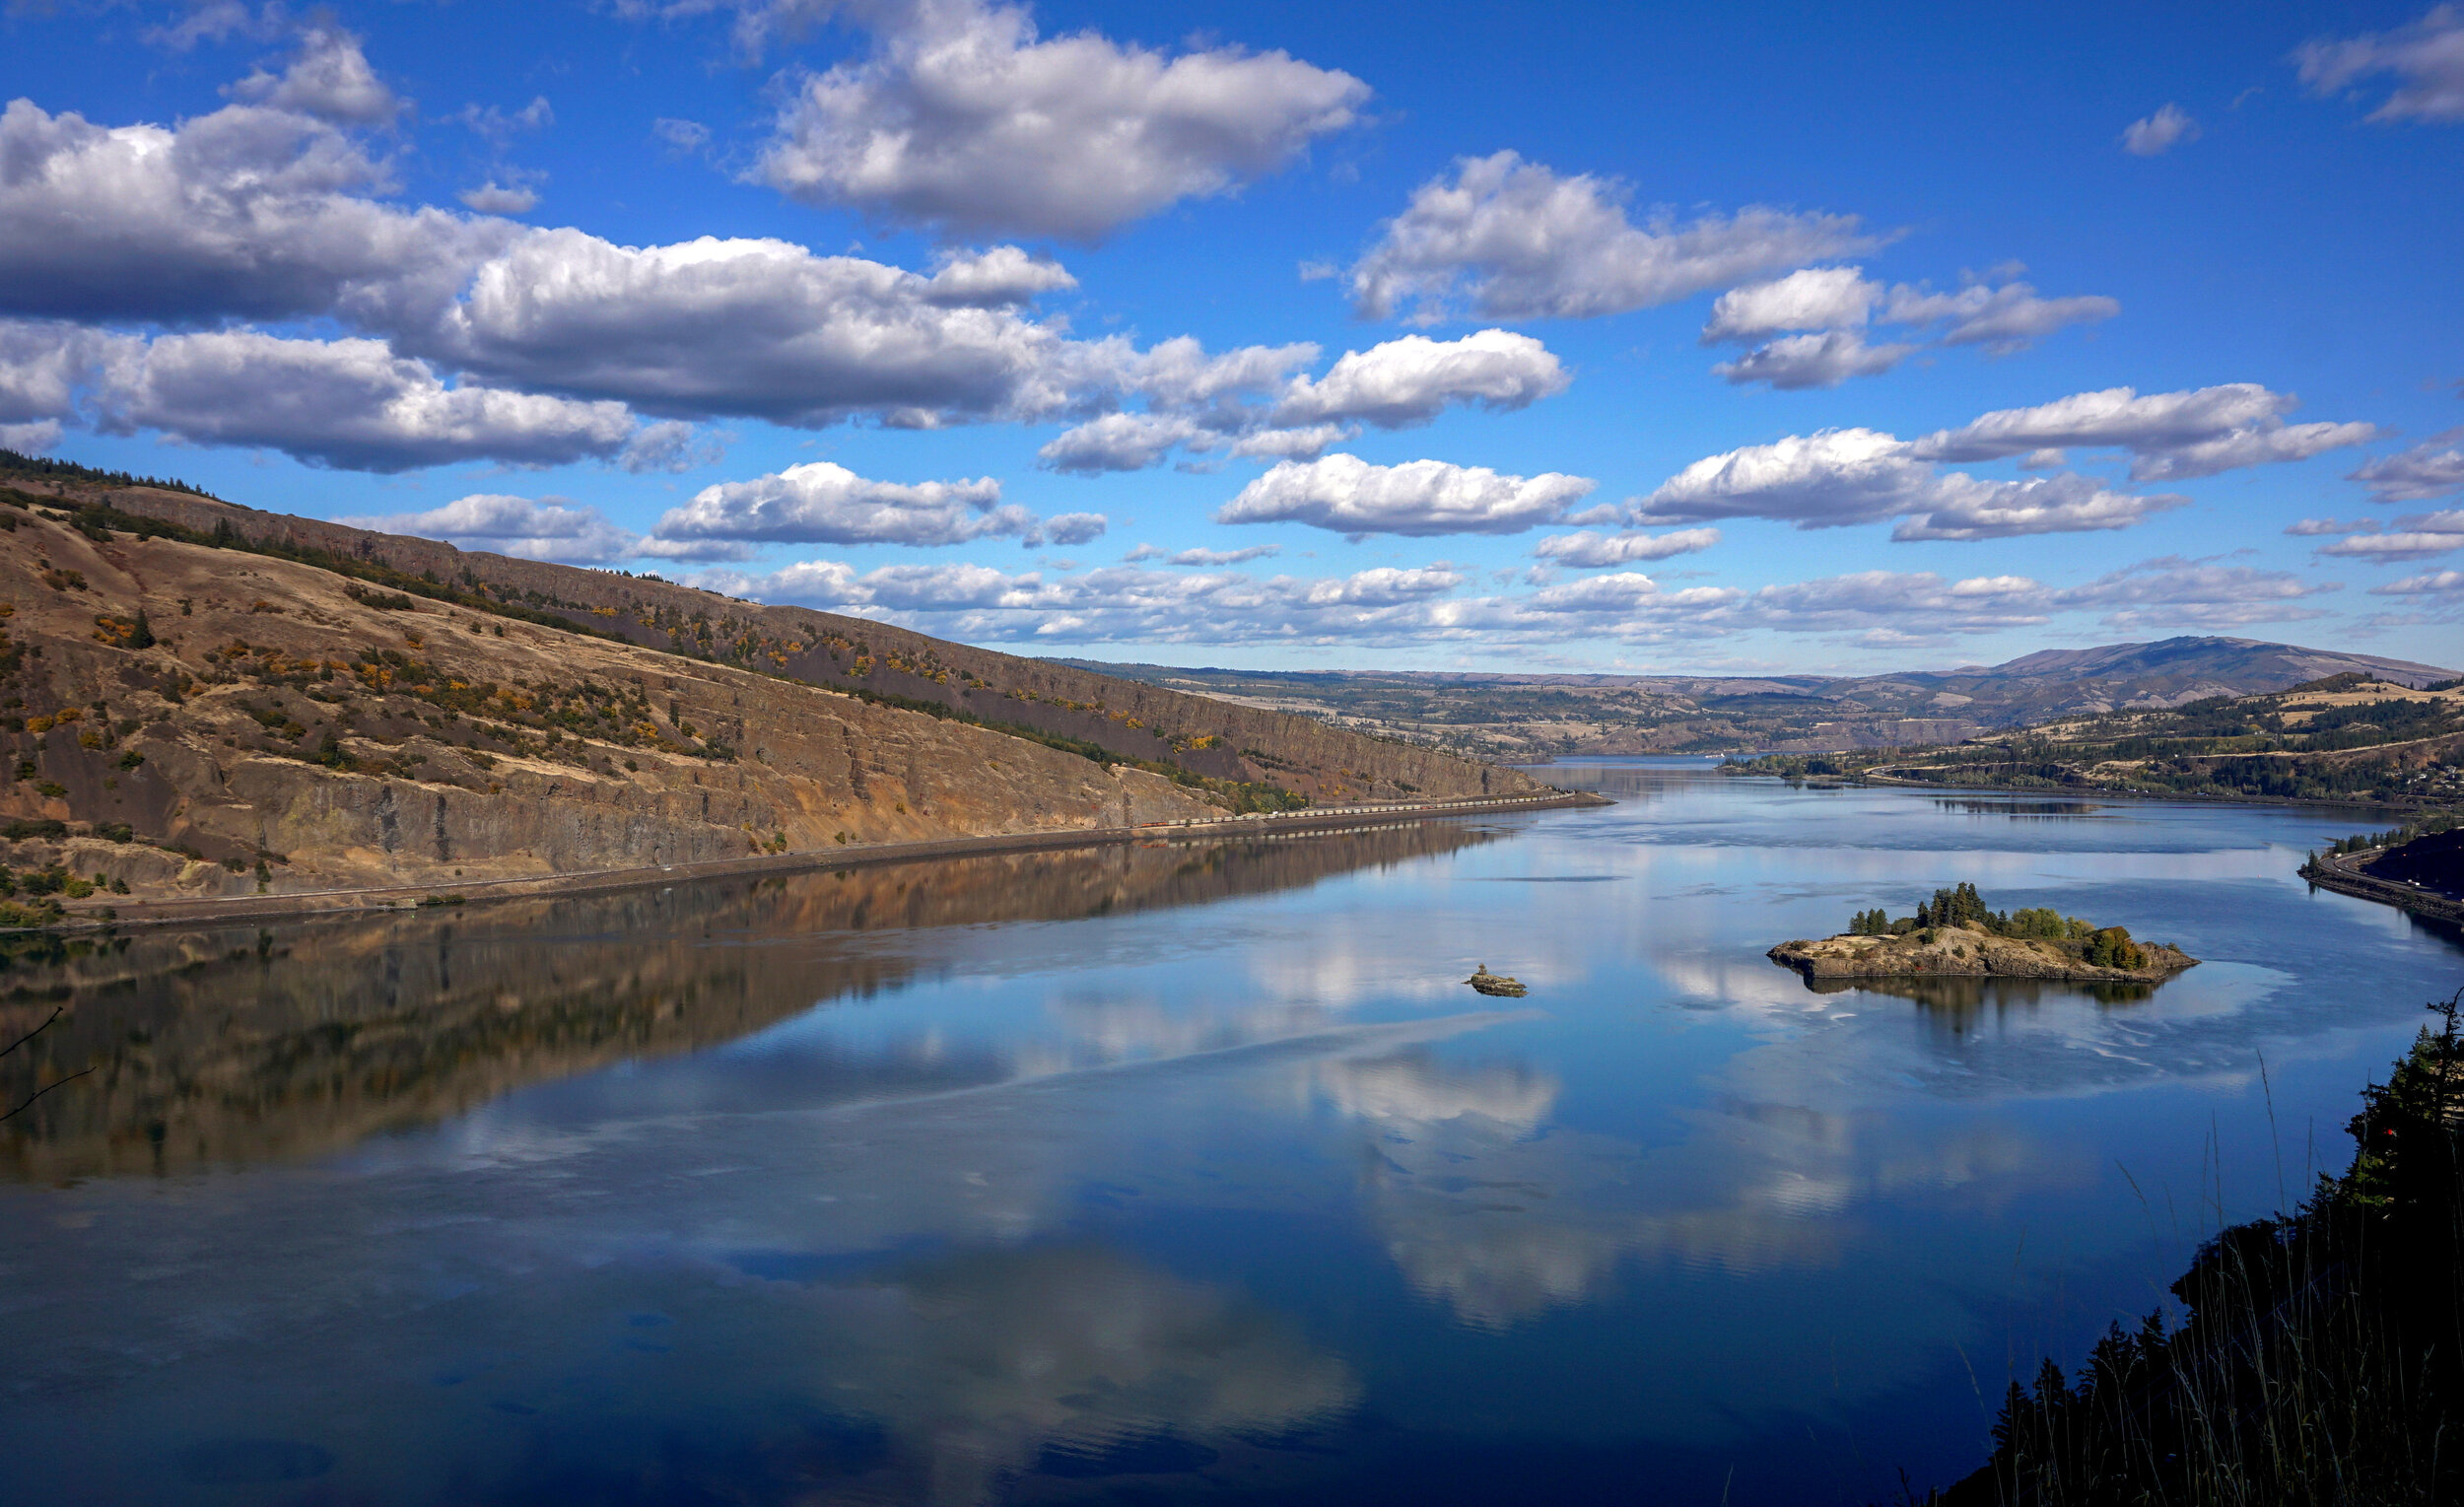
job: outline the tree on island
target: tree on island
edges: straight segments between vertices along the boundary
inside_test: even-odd
[[[2053,908],[2023,908],[2008,913],[1995,912],[1984,902],[1973,883],[1962,882],[1936,890],[1930,900],[1919,904],[1913,916],[1893,920],[1881,908],[1855,913],[1847,929],[1850,935],[1896,936],[1943,927],[1959,927],[2016,939],[2081,943],[2083,960],[2096,967],[2135,969],[2147,966],[2147,955],[2123,926],[2097,927],[2080,918],[2064,916]]]

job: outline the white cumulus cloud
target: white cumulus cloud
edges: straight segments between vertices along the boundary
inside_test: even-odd
[[[1532,336],[1491,328],[1444,343],[1416,335],[1379,344],[1364,352],[1345,352],[1321,378],[1295,377],[1275,405],[1268,421],[1282,427],[1329,421],[1363,421],[1389,430],[1428,422],[1452,404],[1473,404],[1500,411],[1516,410],[1563,390],[1571,380],[1557,357]]]
[[[1110,520],[1102,514],[1078,512],[1056,514],[1043,520],[1041,530],[1043,538],[1051,544],[1067,547],[1087,543],[1106,532]]]
[[[492,179],[478,186],[460,192],[457,196],[464,205],[478,212],[493,215],[525,215],[537,206],[539,195],[529,187],[501,185]]]
[[[2321,615],[2306,603],[2310,597],[2340,589],[2336,584],[2310,585],[2290,573],[2164,557],[2131,565],[2087,584],[2054,593],[2054,605],[2065,610],[2103,610],[2102,625],[2120,630],[2156,627],[2226,628],[2261,622],[2299,620]]]
[[[1031,418],[1079,404],[1117,384],[1133,354],[1125,340],[1082,343],[1007,308],[979,307],[996,273],[1009,278],[1002,297],[1018,292],[1025,262],[1004,272],[978,260],[944,265],[940,280],[857,257],[818,255],[777,240],[702,240],[664,246],[627,247],[570,229],[533,232],[477,268],[466,293],[419,342],[434,354],[493,377],[580,396],[612,397],[668,417],[744,416],[796,426],[822,426],[866,411],[914,426],[987,417]]]
[[[756,171],[762,179],[798,199],[850,206],[961,233],[997,232],[1093,240],[1183,199],[1216,196],[1286,165],[1315,138],[1353,125],[1371,93],[1359,79],[1273,52],[1219,46],[1175,56],[1086,33],[1041,39],[1024,7],[974,0],[914,0],[882,16],[870,55],[799,80]]]
[[[1227,447],[1230,454],[1251,458],[1314,459],[1335,445],[1355,438],[1358,432],[1356,426],[1326,423],[1288,428],[1270,428],[1252,430],[1240,434]]]
[[[1895,324],[1926,332],[1925,343],[1935,347],[1981,345],[1994,354],[2009,354],[2069,324],[2109,317],[2119,311],[2118,302],[2097,295],[2045,300],[2029,284],[1977,282],[1949,295],[1906,283],[1888,288],[1865,278],[1858,267],[1806,268],[1779,279],[1733,288],[1718,299],[1700,337],[1703,344],[1761,340],[1784,331],[1795,331],[1713,369],[1731,383],[1767,382],[1782,390],[1836,386],[1850,377],[1887,372],[1921,347],[1914,343],[1869,343],[1864,331],[1873,322]]]
[[[1378,533],[1422,537],[1469,533],[1508,534],[1560,519],[1569,505],[1595,489],[1595,481],[1554,472],[1527,477],[1426,459],[1390,466],[1375,465],[1350,454],[1337,453],[1313,462],[1283,461],[1250,484],[1214,515],[1220,523],[1297,521],[1355,537]]]
[[[1894,540],[1981,540],[2052,533],[2118,529],[2135,525],[2153,514],[2187,506],[2190,499],[2171,494],[2152,495],[2115,491],[2075,473],[2011,482],[1985,480],[1954,472],[1940,476],[1923,500],[1928,512],[1904,518],[1892,531]]]
[[[2414,561],[2464,548],[2464,530],[2438,532],[2405,530],[2401,531],[2350,535],[2320,548],[2316,553],[2326,556],[2396,562]]]
[[[2053,608],[2052,594],[2030,578],[2010,575],[1948,581],[1933,572],[1901,573],[1876,570],[1762,587],[1746,599],[1743,612],[1756,625],[1791,632],[1889,631],[1918,638],[2030,626],[2045,621]]]
[[[1882,285],[1864,279],[1861,267],[1804,268],[1779,279],[1732,288],[1717,299],[1700,339],[1706,344],[1728,341],[1749,341],[1780,332],[1845,329],[1863,326],[1885,291]]]
[[[1607,536],[1587,529],[1568,534],[1547,536],[1539,541],[1533,552],[1536,557],[1575,569],[1595,569],[1668,558],[1708,549],[1720,543],[1721,535],[1717,528],[1694,528],[1656,535],[1630,531]]]
[[[1271,558],[1281,553],[1281,546],[1269,544],[1225,551],[1202,548],[1190,548],[1165,556],[1167,563],[1175,566],[1218,568],[1229,565],[1242,564],[1255,559]]]
[[[384,342],[358,337],[327,341],[284,339],[253,331],[238,330],[122,340],[103,364],[96,392],[97,427],[117,434],[152,428],[195,443],[274,448],[309,464],[384,473],[479,458],[524,465],[553,465],[617,454],[634,435],[637,422],[621,403],[571,399],[463,381],[450,387],[424,363],[396,355]]]
[[[2373,521],[2346,527],[2305,529],[2299,523],[2287,532],[2338,533],[2346,536],[2318,549],[2319,555],[2393,562],[2419,560],[2464,547],[2464,509],[2448,509],[2433,513],[2398,516],[2392,528],[2384,531]]]
[[[260,68],[229,89],[236,101],[356,125],[380,125],[392,121],[405,106],[389,87],[379,80],[364,55],[360,37],[329,24],[310,24],[300,31],[293,55],[279,76]]]
[[[1883,313],[1890,322],[1919,326],[1942,325],[1935,342],[1944,346],[1979,345],[1994,354],[2008,354],[2070,325],[2111,318],[2120,312],[2119,302],[2109,297],[2092,295],[2043,298],[2028,283],[2013,282],[1996,285],[1977,283],[1949,294],[1902,286],[1894,288]]]
[[[2440,570],[2407,578],[2372,588],[2372,595],[2441,595],[2464,592],[2464,571]]]
[[[1638,226],[1627,217],[1622,185],[1587,174],[1565,176],[1509,151],[1457,161],[1452,178],[1443,175],[1422,185],[1346,276],[1360,314],[1384,319],[1407,308],[1423,323],[1456,316],[1459,305],[1486,318],[1588,317],[1651,307],[1876,244],[1854,217],[1754,207],[1685,221],[1655,214]]]
[[[1084,542],[1102,531],[1101,515],[1078,514],[1044,521],[1020,507],[1001,505],[999,482],[988,477],[965,481],[907,484],[870,480],[833,462],[809,462],[747,481],[720,483],[703,489],[686,504],[663,514],[652,531],[653,540],[678,546],[701,542],[953,545],[1000,535],[1036,545],[1056,530],[1062,543]]]
[[[894,621],[969,641],[1422,645],[1434,642],[1553,642],[1605,636],[1639,643],[1693,641],[1719,633],[1745,593],[1733,588],[1664,589],[1643,575],[1617,572],[1516,596],[1458,596],[1467,576],[1445,565],[1376,568],[1338,577],[1258,577],[1217,569],[1154,570],[1132,562],[1081,574],[1002,573],[972,565],[899,566],[860,573],[845,563],[824,561],[787,566],[765,577],[716,571],[697,582],[733,594],[798,602]],[[1177,558],[1203,568],[1210,552],[1191,551]]]
[[[1048,468],[1083,474],[1134,470],[1160,463],[1176,448],[1259,458],[1312,459],[1357,434],[1362,423],[1392,430],[1425,423],[1455,405],[1513,411],[1560,391],[1572,380],[1557,357],[1536,338],[1491,328],[1446,342],[1413,335],[1341,355],[1320,378],[1293,372],[1315,361],[1316,346],[1246,347],[1211,357],[1188,337],[1163,342],[1128,362],[1122,383],[1149,400],[1147,411],[1106,414],[1074,427],[1042,446],[1038,459]]]
[[[1648,523],[1692,522],[1734,517],[1765,517],[1817,529],[1901,517],[1892,537],[1901,540],[1972,540],[2133,526],[2151,514],[2184,505],[2186,499],[2116,492],[2075,473],[2004,483],[1942,470],[1918,446],[1877,430],[1850,429],[1817,432],[1709,456],[1686,467],[1637,504],[1637,520]]]
[[[2365,484],[2380,503],[2424,501],[2464,490],[2464,429],[2448,431],[2397,453],[2367,462],[2348,477]]]
[[[1869,344],[1853,329],[1787,336],[1766,344],[1734,361],[1714,365],[1713,373],[1738,385],[1761,380],[1781,390],[1835,387],[1851,377],[1888,372],[1917,348],[1903,343]]]
[[[2162,154],[2177,144],[2198,138],[2201,130],[2196,120],[2175,103],[2166,103],[2151,115],[2132,122],[2123,132],[2120,139],[2123,149],[2132,155],[2150,157]]]
[[[942,306],[998,308],[1020,306],[1046,294],[1075,289],[1078,281],[1056,260],[1034,256],[1015,245],[998,245],[976,251],[945,250],[938,254],[924,294],[927,302]]]
[[[398,210],[367,196],[387,186],[383,171],[334,127],[300,113],[238,104],[181,123],[175,130],[154,125],[104,127],[17,99],[0,115],[0,313],[90,319],[136,319],[177,324],[337,313],[394,321],[442,306],[477,262],[523,232],[509,222],[473,219],[432,208]]]
[[[605,518],[595,508],[553,497],[535,500],[503,494],[471,494],[433,510],[413,514],[344,517],[336,521],[384,532],[445,540],[460,547],[525,558],[571,564],[601,565],[634,557],[639,536]]]
[[[104,353],[124,345],[126,339],[69,324],[47,321],[0,320],[0,421],[53,421],[74,416],[78,390],[90,380]]]
[[[1638,522],[1678,523],[1746,516],[1774,518],[1809,528],[1876,521],[1921,507],[1935,483],[1935,467],[1912,454],[1907,444],[1887,434],[1861,427],[1785,438],[1772,444],[1743,447],[1694,461],[1639,502]]]
[[[1991,412],[1955,430],[1939,431],[1915,443],[1915,453],[1934,460],[1976,461],[2047,449],[2119,448],[2133,455],[2132,476],[2141,481],[2189,479],[2255,464],[2293,460],[2377,438],[2378,429],[2366,423],[2287,424],[2282,417],[2298,399],[2250,382],[2143,395],[2127,387],[2081,393],[2033,407]]]
[[[1110,413],[1067,430],[1039,448],[1038,460],[1049,469],[1087,475],[1142,469],[1157,464],[1181,445],[1214,439],[1213,433],[1195,419],[1181,414]]]
[[[2392,74],[2399,84],[2367,118],[2381,122],[2412,120],[2438,122],[2464,121],[2464,8],[2440,3],[2411,25],[2383,33],[2369,33],[2347,38],[2324,38],[2307,42],[2294,53],[2300,79],[2313,93],[2327,97],[2357,87],[2361,80]]]

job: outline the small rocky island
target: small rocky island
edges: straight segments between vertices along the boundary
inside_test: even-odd
[[[1910,917],[1894,920],[1879,909],[1856,915],[1848,931],[1827,938],[1791,940],[1769,949],[1770,959],[1800,971],[1809,981],[1951,976],[2149,983],[2160,982],[2200,961],[2170,945],[2136,941],[2123,926],[2098,926],[2044,907],[1997,914],[1988,907],[1971,884],[1940,889]]]
[[[1507,997],[1523,997],[1528,994],[1528,989],[1515,978],[1492,974],[1482,962],[1473,975],[1463,981],[1483,995]]]

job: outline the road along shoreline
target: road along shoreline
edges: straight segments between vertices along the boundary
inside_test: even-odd
[[[2384,904],[2422,917],[2464,926],[2464,904],[2432,891],[2370,876],[2351,860],[2374,857],[2385,850],[2368,849],[2350,854],[2321,854],[2302,866],[2298,873],[2312,885],[2350,896]]]
[[[1614,804],[1608,798],[1585,792],[1549,791],[1536,794],[1409,803],[1374,804],[1108,827],[1063,829],[870,845],[662,865],[464,882],[447,891],[429,885],[140,901],[72,911],[51,931],[188,925],[227,925],[361,913],[379,913],[528,898],[589,895],[727,877],[758,877],[992,854],[1053,851],[1162,841],[1191,841],[1294,836],[1467,816]]]

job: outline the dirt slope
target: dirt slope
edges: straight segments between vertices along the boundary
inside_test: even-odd
[[[0,492],[0,859],[19,872],[61,864],[76,882],[145,894],[272,893],[583,871],[872,842],[1074,829],[1217,814],[1228,804],[1532,790],[1533,781],[1446,756],[798,609],[765,608],[667,583],[490,556],[158,492],[31,485]],[[170,519],[183,536],[147,537],[135,518]],[[102,501],[113,514],[53,510]]]

